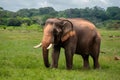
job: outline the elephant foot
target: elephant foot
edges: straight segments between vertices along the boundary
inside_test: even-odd
[[[93,69],[98,69],[102,68],[98,65],[93,67],[95,68]]]
[[[58,68],[58,65],[51,65],[50,69],[51,68],[56,68],[54,69]]]
[[[45,64],[45,67],[48,68],[50,67],[50,64]]]
[[[72,70],[72,66],[67,66],[66,69],[68,70]]]
[[[72,70],[72,68],[67,68],[67,70]]]
[[[88,70],[86,69],[90,69],[90,66],[83,66],[83,69]]]
[[[94,69],[100,69],[100,66],[98,61],[94,63]]]
[[[84,62],[83,67],[83,69],[90,69],[89,62]]]
[[[57,69],[57,67],[49,67],[54,70],[55,69]]]

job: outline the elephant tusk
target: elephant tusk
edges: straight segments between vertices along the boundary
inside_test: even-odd
[[[49,49],[52,47],[52,44],[51,44],[46,48]]]
[[[42,46],[42,43],[39,44],[35,46],[34,47],[34,48],[38,48]]]

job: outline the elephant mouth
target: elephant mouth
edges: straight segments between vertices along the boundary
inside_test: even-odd
[[[53,46],[53,45],[51,42],[50,45],[46,48],[49,49]]]
[[[42,46],[42,43],[39,44],[33,47],[34,48],[38,48]],[[50,49],[53,45],[51,42],[47,48],[48,49]]]

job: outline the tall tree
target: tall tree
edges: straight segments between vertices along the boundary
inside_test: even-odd
[[[118,7],[108,7],[106,11],[108,16],[109,16],[109,18],[114,20],[118,19],[119,21],[120,17],[120,8]]]

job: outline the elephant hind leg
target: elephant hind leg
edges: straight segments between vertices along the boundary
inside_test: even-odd
[[[82,55],[83,61],[83,68],[85,69],[89,69],[90,68],[89,63],[89,55],[82,54],[84,55]]]
[[[99,62],[98,58],[99,59],[100,46],[101,45],[96,44],[92,46],[94,47],[93,48],[91,53],[90,54],[93,59],[94,67],[94,69],[100,68]]]
[[[98,55],[91,55],[93,59],[94,65],[94,69],[96,69],[100,68],[99,62],[98,59]]]

